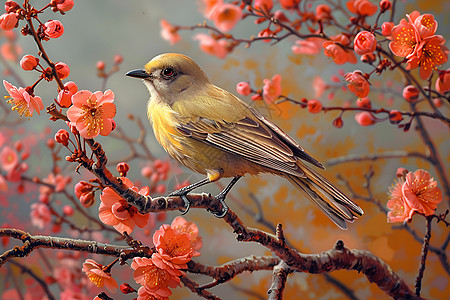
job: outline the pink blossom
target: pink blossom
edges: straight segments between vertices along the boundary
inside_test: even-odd
[[[151,258],[139,257],[134,257],[130,267],[135,270],[133,274],[134,279],[137,283],[141,285],[146,289],[145,293],[152,295],[155,297],[169,297],[172,293],[169,287],[174,288],[180,285],[180,278],[179,278],[182,274],[179,270],[171,268],[167,266],[163,269],[156,266]]]
[[[293,9],[297,8],[300,2],[300,0],[281,0],[279,1],[282,8],[287,9]]]
[[[171,228],[178,232],[179,233],[188,233],[190,236],[191,245],[193,249],[197,251],[201,249],[202,245],[202,239],[199,235],[199,230],[197,226],[194,222],[189,222],[185,219],[182,217],[178,216],[176,217],[175,217],[171,224]]]
[[[58,94],[58,98],[57,96],[56,102],[59,106],[64,107],[66,108],[71,106],[72,104],[72,97],[78,90],[78,89],[75,83],[70,81],[64,84],[64,89],[62,89]]]
[[[361,16],[371,16],[375,14],[377,12],[378,8],[376,5],[367,0],[349,0],[351,1],[347,1],[346,5],[350,12],[357,14]]]
[[[315,37],[311,37],[304,40],[300,40],[296,41],[295,45],[292,46],[291,49],[294,54],[307,54],[311,55],[318,54],[322,48],[322,45],[324,41],[324,39]]]
[[[40,229],[42,229],[46,226],[50,224],[51,220],[51,212],[47,205],[42,203],[35,203],[31,204],[31,210],[30,214],[31,222],[32,224]]]
[[[353,52],[348,50],[344,48],[344,46],[339,43],[337,43],[333,41],[327,41],[322,44],[322,46],[324,49],[324,54],[329,57],[333,59],[334,63],[338,64],[339,65],[344,64],[348,62],[353,64],[357,62],[356,56]]]
[[[347,87],[350,91],[358,97],[360,98],[364,98],[365,97],[369,94],[370,88],[369,82],[359,70],[355,70],[354,72],[345,73],[344,78],[348,83]]]
[[[142,228],[147,224],[149,218],[149,214],[143,215],[137,211],[137,208],[129,204],[111,188],[107,187],[102,192],[100,198],[102,202],[99,207],[99,217],[102,222],[108,225],[112,225],[118,232],[122,233],[126,231],[129,235],[134,230],[135,226]],[[120,177],[120,178],[126,186],[141,194],[142,195],[147,196],[149,191],[148,187],[140,190],[126,177]]]
[[[210,13],[209,18],[214,21],[215,25],[218,29],[222,31],[227,32],[234,28],[237,23],[239,22],[242,17],[242,10],[237,6],[233,4],[229,3],[219,3],[214,6]]]
[[[281,86],[281,75],[277,74],[273,76],[271,80],[267,79],[262,80],[264,84],[263,89],[263,96],[265,101],[269,104],[273,103],[281,94],[282,87]]]
[[[413,25],[404,19],[402,19],[399,25],[395,26],[392,30],[391,36],[387,37],[392,40],[389,44],[390,51],[396,55],[402,57],[407,57],[414,52],[415,48],[419,41],[419,37],[417,31]]]
[[[246,96],[250,95],[251,92],[251,88],[248,82],[239,82],[236,87],[237,92],[241,95]]]
[[[98,287],[106,287],[109,291],[114,292],[118,289],[118,285],[117,281],[113,278],[109,272],[105,272],[103,265],[100,264],[91,259],[87,259],[83,264],[82,271],[88,276],[89,280],[93,283]]]
[[[6,102],[13,105],[12,110],[17,110],[20,115],[23,116],[32,117],[34,110],[39,114],[44,107],[41,98],[37,96],[32,96],[23,88],[18,88],[12,85],[8,82],[4,80],[3,83],[5,87],[11,98]]]
[[[400,178],[399,181],[394,184],[389,190],[390,198],[388,202],[387,201],[387,206],[390,211],[388,213],[388,221],[392,223],[410,221],[414,212],[404,200],[402,191],[402,187],[404,183],[404,179]]]
[[[354,42],[354,49],[357,54],[361,55],[375,51],[377,43],[375,36],[371,33],[367,31],[360,31],[356,36]]]
[[[14,12],[20,9],[20,5],[14,1],[10,0],[9,0],[5,2],[5,11],[8,13]]]
[[[226,57],[226,56],[230,51],[228,47],[228,44],[226,40],[220,40],[218,41],[214,39],[210,36],[206,34],[198,34],[193,37],[194,40],[199,40],[200,42],[200,49],[206,53],[217,57],[222,59]]]
[[[44,31],[47,36],[51,38],[58,38],[64,33],[64,29],[63,25],[60,21],[56,20],[50,20],[45,23],[45,31]]]
[[[413,22],[413,24],[417,30],[421,38],[424,39],[433,35],[434,35],[437,30],[438,24],[433,15],[429,14],[425,14],[418,16]],[[411,18],[412,13],[409,17]],[[418,12],[415,14],[419,14]]]
[[[384,22],[381,27],[382,29],[382,35],[385,36],[390,36],[395,25],[393,22]]]
[[[52,3],[55,3],[57,9],[61,11],[66,12],[72,9],[74,5],[74,1],[72,0],[52,0],[51,2],[53,7],[54,4]]]
[[[331,18],[331,8],[326,4],[318,4],[315,9],[315,13],[316,19],[321,20],[326,20]]]
[[[252,4],[256,11],[255,13],[258,14],[262,14],[257,11],[261,11],[270,12],[270,11],[273,7],[273,0],[254,0]]]
[[[87,90],[83,90],[76,93],[72,96],[73,105],[67,110],[67,116],[71,122],[75,125],[81,136],[88,139],[98,136],[99,134],[104,136],[109,135],[113,128],[112,123],[112,119],[116,113],[116,106],[113,104],[114,100],[114,94],[111,90],[107,90],[104,94],[100,91],[93,93]]]
[[[427,171],[419,169],[413,173],[409,172],[406,176],[406,180],[402,187],[402,193],[406,203],[414,210],[427,216],[432,215],[436,209],[437,205],[442,201],[442,192],[438,186],[437,188],[437,183],[431,176]]]
[[[328,88],[328,86],[320,76],[315,76],[313,82],[313,88],[315,93],[315,97],[319,99]]]
[[[8,146],[5,146],[0,152],[0,163],[1,167],[4,171],[8,172],[15,168],[18,164],[18,156],[16,151],[12,148]]]
[[[445,45],[445,39],[441,36],[435,35],[430,37],[426,38],[417,45],[415,50],[410,56],[406,57],[409,58],[406,69],[408,70],[416,68],[420,66],[419,75],[423,80],[428,79],[432,72],[432,71],[437,69],[437,66],[441,65],[447,62],[448,56],[448,49]]]
[[[18,22],[18,16],[15,12],[11,12],[9,13],[5,13],[0,16],[0,28],[6,31],[12,30],[13,29],[17,26]]]
[[[440,72],[435,84],[436,91],[437,91],[442,94],[443,93],[445,93],[450,90],[450,68],[448,69]]]
[[[169,41],[170,44],[173,45],[182,39],[178,32],[178,27],[174,26],[164,19],[160,20],[161,31],[161,35],[163,39]]]
[[[179,232],[178,230],[174,230],[170,225],[161,225],[159,230],[156,230],[153,236],[153,242],[158,252],[153,254],[153,262],[163,269],[166,264],[173,268],[177,269],[186,268],[186,263],[190,261],[193,256],[201,255],[193,249],[191,245],[191,235],[186,232]]]

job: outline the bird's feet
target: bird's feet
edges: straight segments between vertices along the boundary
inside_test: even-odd
[[[218,211],[211,211],[209,208],[208,211],[210,212],[217,218],[224,218],[227,213],[229,209],[227,204],[225,202],[226,194],[228,193],[223,193],[223,190],[222,192],[218,194],[215,198],[217,200],[221,203],[222,207],[222,209]]]
[[[184,202],[185,206],[185,208],[184,210],[180,209],[181,214],[184,215],[189,211],[190,207],[190,203],[186,195],[191,191],[183,188],[180,189],[175,191],[169,194],[169,197],[179,196]]]

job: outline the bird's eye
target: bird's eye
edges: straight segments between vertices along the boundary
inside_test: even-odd
[[[163,78],[167,80],[170,79],[176,75],[176,71],[172,68],[168,67],[162,70],[162,74],[161,72]]]

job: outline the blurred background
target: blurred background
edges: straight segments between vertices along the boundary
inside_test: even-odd
[[[148,133],[145,140],[153,156],[170,163],[169,177],[164,182],[168,193],[178,183],[187,179],[193,182],[201,178],[169,158],[156,141],[146,118],[147,89],[140,81],[123,75],[128,71],[141,68],[154,56],[167,52],[177,52],[190,56],[202,67],[213,83],[236,94],[236,83],[247,80],[254,89],[262,88],[262,79],[281,74],[283,94],[299,100],[317,98],[312,84],[317,75],[333,88],[318,98],[326,106],[340,106],[349,101],[354,106],[357,97],[340,89],[344,82],[332,82],[331,76],[359,69],[364,72],[372,71],[367,65],[336,65],[322,54],[312,56],[292,54],[291,47],[296,40],[288,39],[276,44],[257,42],[246,48],[240,45],[224,59],[204,54],[192,38],[196,33],[208,33],[205,29],[180,31],[181,41],[172,46],[160,36],[162,17],[172,24],[191,26],[205,21],[197,0],[131,1],[91,1],[76,1],[73,9],[63,16],[46,11],[41,20],[58,19],[64,24],[64,36],[43,43],[51,59],[67,63],[72,71],[67,79],[77,83],[79,89],[98,90],[102,89],[102,79],[97,77],[96,65],[99,60],[105,62],[107,71],[112,67],[115,54],[124,57],[119,70],[107,80],[106,88],[114,91],[117,110],[116,123],[128,137],[139,137],[139,129],[129,115],[142,120]],[[299,142],[304,149],[328,167],[323,174],[348,193],[348,187],[337,178],[338,174],[348,182],[355,193],[368,197],[366,177],[371,172],[370,188],[376,203],[354,199],[366,212],[362,218],[349,226],[349,231],[341,231],[285,180],[274,176],[246,177],[234,188],[227,202],[247,226],[271,231],[277,223],[282,223],[287,240],[297,249],[306,253],[317,253],[331,249],[339,238],[350,248],[368,250],[389,264],[412,288],[418,268],[422,244],[400,225],[387,223],[385,214],[377,205],[385,206],[388,199],[388,188],[393,184],[397,168],[402,167],[412,171],[421,168],[426,169],[437,179],[435,171],[427,161],[413,157],[332,164],[326,164],[342,156],[393,151],[424,151],[425,147],[415,129],[405,132],[386,121],[364,128],[356,122],[352,112],[343,113],[343,128],[335,128],[331,122],[340,114],[336,112],[313,114],[292,104],[268,105],[262,101],[254,102],[243,98],[270,118]],[[255,243],[239,243],[227,224],[204,211],[192,209],[185,217],[199,226],[203,242],[202,255],[194,260],[209,265],[217,265],[249,255],[272,255],[267,249]],[[345,294],[324,275],[291,274],[285,292],[286,299],[342,299],[354,297],[358,299],[383,299],[387,296],[357,272],[339,271],[328,274],[352,290],[353,294]],[[3,135],[8,137],[7,144],[21,139],[31,153],[27,176],[46,177],[54,164],[45,144],[60,128],[68,127],[60,121],[55,123],[48,120],[48,115],[42,112],[16,127],[0,126]],[[50,228],[34,228],[29,220],[30,204],[38,200],[38,188],[29,182],[23,194],[18,195],[13,184],[7,193],[0,193],[0,223],[13,225],[31,233],[94,239],[101,242],[123,243],[111,240],[111,235],[97,233],[85,235],[64,227],[57,233],[52,233]],[[210,291],[224,299],[264,299],[271,282],[272,271],[260,271],[240,275],[229,283],[214,288]],[[370,98],[373,106],[408,110],[408,105],[400,96],[405,83],[398,72],[391,72],[381,77],[373,76]],[[440,24],[436,33],[448,38],[450,2],[422,1],[397,1],[394,23],[398,23],[405,14],[417,9],[422,13],[432,13]],[[436,255],[430,252],[423,282],[423,295],[432,299],[446,299],[450,291],[449,276]],[[441,155],[448,173],[449,159],[448,127],[437,120],[423,119]],[[121,138],[99,136],[96,140],[102,144],[111,162],[120,161],[130,155],[130,145]],[[151,244],[151,233],[162,223],[170,223],[179,212],[169,212],[166,216],[152,217],[155,228],[135,229],[134,237]],[[151,184],[140,172],[150,164],[146,159],[132,159],[129,179],[143,186]],[[240,38],[249,38],[265,27],[246,20],[239,23],[231,33]],[[73,193],[73,184],[92,176],[83,171],[78,175],[74,173],[75,163],[58,162],[64,173],[73,177],[66,190]],[[35,91],[48,107],[56,96],[56,84],[40,84]],[[448,230],[441,224],[434,224],[431,245],[439,249],[448,236]],[[14,61],[6,61],[28,86],[36,80],[36,73],[22,71]],[[37,55],[37,49],[31,38],[20,36],[17,41],[23,53]],[[39,274],[45,274],[40,255],[34,252],[26,260]],[[125,267],[113,269],[112,274],[119,282],[134,283]],[[422,238],[425,230],[425,218],[416,215],[410,226]],[[176,288],[172,299],[198,299],[184,288]],[[2,267],[0,278],[19,274],[18,269]],[[81,261],[91,257],[109,263],[110,259],[83,254],[78,267],[81,271]],[[212,185],[200,191],[218,193],[222,186]],[[449,200],[444,198],[437,211],[442,213],[448,208]],[[210,278],[191,275],[199,283],[208,283]],[[96,216],[99,201],[97,193],[96,204],[88,211]],[[57,250],[41,250],[45,256],[52,257]],[[30,1],[37,8],[44,6],[46,1]],[[2,78],[18,85],[8,74],[3,73]],[[76,222],[86,222],[81,215],[75,215]],[[448,102],[441,110],[448,117]],[[332,90],[334,96],[330,101],[328,95]],[[62,206],[67,200],[58,198]],[[219,183],[227,185],[227,178]],[[114,298],[126,297],[119,293]],[[18,277],[24,283],[26,276]],[[323,1],[310,1],[315,5]]]

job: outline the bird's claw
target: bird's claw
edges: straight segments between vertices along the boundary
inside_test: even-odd
[[[177,190],[179,191],[175,191],[169,194],[169,197],[179,196],[184,202],[186,208],[184,210],[180,209],[179,210],[183,216],[184,215],[187,214],[190,208],[190,203],[187,197],[186,196],[188,192],[189,191],[183,191]]]
[[[224,196],[221,192],[219,195],[215,196],[215,199],[219,201],[221,203],[222,207],[223,208],[219,211],[211,211],[209,208],[208,211],[210,212],[217,218],[223,218],[228,212],[229,208],[227,204],[225,202],[225,194]]]

